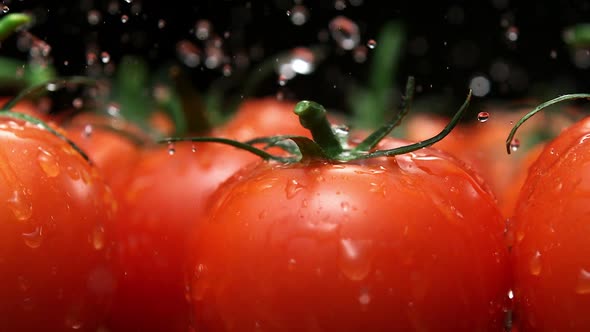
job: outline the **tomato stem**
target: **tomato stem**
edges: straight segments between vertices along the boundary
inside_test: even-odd
[[[362,141],[355,149],[357,151],[367,152],[374,148],[374,147],[396,127],[400,124],[402,120],[410,111],[414,96],[415,80],[413,76],[409,76],[406,86],[405,102],[405,106],[402,111],[398,113],[396,117],[391,121],[384,125]]]
[[[12,13],[3,17],[0,21],[0,42],[5,40],[20,28],[25,25],[32,21],[32,17],[29,15],[21,13]]]
[[[305,100],[297,103],[294,110],[295,114],[299,116],[299,119],[302,126],[310,131],[314,140],[330,158],[335,158],[341,154],[344,150],[340,140],[334,132],[330,123],[327,118],[327,111],[323,106],[315,102]]]
[[[578,94],[567,94],[550,100],[543,103],[522,117],[513,127],[508,136],[506,140],[506,149],[508,154],[511,154],[512,149],[511,146],[515,135],[518,129],[530,118],[543,109],[557,103],[568,100],[582,99],[586,99],[590,98],[590,94],[580,93]]]

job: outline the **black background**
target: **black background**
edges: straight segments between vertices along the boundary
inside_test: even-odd
[[[294,25],[286,13],[296,4],[291,0],[257,1],[142,1],[138,0],[80,1],[62,1],[4,0],[11,13],[24,11],[34,14],[36,22],[29,31],[50,45],[53,64],[61,75],[84,74],[88,72],[87,54],[90,45],[94,45],[96,52],[108,52],[111,63],[116,64],[124,54],[132,54],[144,57],[154,69],[164,63],[178,62],[200,91],[206,92],[211,83],[224,77],[221,68],[211,69],[200,66],[193,69],[182,64],[175,48],[179,41],[188,41],[202,49],[203,42],[197,39],[194,33],[195,23],[202,19],[208,20],[223,42],[222,48],[230,65],[234,65],[236,54],[248,54],[250,59],[246,72],[281,51],[319,43],[318,34],[328,29],[329,21],[337,16],[344,16],[359,24],[361,45],[376,37],[385,21],[400,20],[406,29],[406,42],[402,51],[400,68],[395,77],[398,86],[402,86],[408,75],[416,75],[421,95],[440,95],[459,100],[463,100],[471,78],[479,74],[489,78],[492,66],[499,62],[508,66],[510,74],[502,81],[492,80],[491,92],[481,99],[511,100],[530,97],[549,98],[562,93],[583,92],[590,89],[588,70],[575,65],[572,54],[563,41],[564,30],[574,24],[590,20],[590,1],[545,1],[531,2],[509,0],[455,1],[341,1],[347,8],[337,9],[334,1],[299,1],[309,12],[308,22],[300,26]],[[372,50],[368,49],[368,59],[362,63],[355,61],[351,51],[339,50],[333,39],[323,41],[335,51],[310,75],[299,75],[284,87],[279,86],[276,76],[270,77],[254,89],[254,94],[265,95],[285,91],[296,98],[314,99],[329,107],[346,111],[348,106],[343,96],[351,85],[366,82]],[[0,53],[26,59],[28,54],[15,48],[13,38],[3,43]],[[87,20],[90,9],[101,13],[100,23],[93,25]],[[507,37],[508,29],[518,30],[518,40],[510,41]],[[240,80],[239,70],[235,69],[227,80]],[[121,15],[129,15],[126,23],[121,22]],[[161,19],[166,24],[163,28],[157,26]]]

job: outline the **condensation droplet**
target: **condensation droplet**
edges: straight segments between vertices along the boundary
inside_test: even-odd
[[[53,178],[59,175],[60,171],[59,163],[53,155],[49,152],[38,146],[39,153],[38,158],[39,165],[43,171],[48,177]]]
[[[538,251],[536,251],[529,262],[529,269],[531,274],[537,276],[541,273],[542,268],[541,259],[541,253]]]
[[[581,269],[579,273],[575,290],[577,294],[590,294],[590,273],[589,271],[585,269]]]
[[[371,269],[373,257],[373,242],[370,240],[357,240],[349,238],[340,240],[340,252],[338,260],[338,264],[341,271],[349,280],[358,281],[365,279],[368,275]]]
[[[15,218],[20,221],[25,221],[31,218],[33,212],[33,208],[32,204],[28,199],[27,195],[24,191],[14,190],[10,199],[8,199],[7,204],[12,211]]]
[[[304,186],[300,184],[297,180],[293,179],[289,181],[288,180],[286,187],[285,186],[286,197],[289,199],[293,198],[298,193],[304,188]]]
[[[94,249],[99,250],[103,249],[105,244],[105,231],[103,225],[99,225],[93,228],[91,242],[94,248]]]
[[[37,225],[33,231],[29,232],[22,233],[23,238],[26,245],[31,248],[35,249],[41,246],[43,238],[43,229],[41,225]]]
[[[489,112],[481,111],[483,112],[479,112],[477,116],[477,120],[482,123],[487,122],[490,116]]]

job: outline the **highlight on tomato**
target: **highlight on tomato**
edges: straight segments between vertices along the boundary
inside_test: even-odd
[[[588,224],[590,202],[588,194],[590,156],[587,137],[590,137],[590,118],[584,118],[565,130],[546,145],[532,165],[519,197],[510,232],[514,240],[511,252],[514,272],[514,324],[521,331],[585,331],[590,329],[590,318],[587,314],[590,304],[590,248],[587,240],[590,235]],[[590,94],[574,94],[559,97],[544,103],[526,115],[515,125],[508,138],[508,142],[513,139],[517,129],[529,118],[544,108],[566,100],[582,98],[589,98]]]
[[[0,329],[4,331],[60,331],[79,329],[96,331],[103,327],[112,299],[116,284],[113,262],[114,248],[112,233],[116,203],[98,171],[57,131],[28,115],[1,110],[0,116],[0,233]]]
[[[209,201],[211,207],[204,216],[196,216],[190,240],[187,270],[188,290],[195,330],[218,331],[254,331],[258,330],[295,331],[307,330],[344,331],[428,330],[433,331],[502,331],[508,304],[510,269],[504,237],[505,224],[490,192],[457,160],[442,152],[427,147],[443,138],[459,120],[468,103],[469,98],[447,128],[431,139],[416,144],[385,137],[399,121],[399,117],[359,142],[352,144],[345,137],[335,133],[326,118],[326,110],[316,103],[305,101],[298,103],[295,110],[303,126],[311,132],[313,139],[297,136],[268,138],[269,145],[287,139],[294,144],[284,146],[293,156],[271,155],[250,145],[232,141],[223,142],[247,149],[266,159],[241,170],[220,186]],[[193,137],[193,141],[220,141],[213,138]]]

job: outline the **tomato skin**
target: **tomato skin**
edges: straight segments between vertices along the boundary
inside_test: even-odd
[[[408,331],[498,331],[502,329],[509,282],[508,251],[504,244],[504,222],[491,197],[458,162],[435,150],[425,149],[414,153],[390,158],[380,158],[342,164],[333,164],[321,161],[297,164],[256,163],[238,172],[218,189],[209,202],[213,206],[203,221],[197,221],[191,237],[188,270],[189,294],[196,331],[389,331],[393,329]]]
[[[184,267],[188,232],[208,207],[207,200],[220,184],[245,165],[260,160],[257,156],[236,148],[214,143],[178,142],[169,147],[165,145],[147,148],[141,152],[137,162],[131,169],[129,178],[113,188],[114,192],[123,192],[117,226],[118,241],[122,244],[119,256],[121,270],[119,291],[116,295],[111,327],[116,331],[154,330],[165,331],[186,331],[188,327],[188,306],[185,297]],[[282,134],[310,135],[299,124],[293,112],[294,103],[268,98],[246,101],[230,121],[212,132],[210,136],[223,137],[246,141],[255,137]]]
[[[515,216],[512,221],[515,241],[512,249],[515,278],[515,325],[522,331],[590,331],[590,318],[587,313],[590,309],[590,248],[587,243],[590,232],[588,225],[589,204],[588,193],[590,182],[590,156],[587,138],[590,134],[590,119],[586,118],[567,129],[545,147],[531,168],[518,200]]]
[[[56,136],[34,125],[4,118],[0,122],[0,261],[0,331],[70,331],[75,328],[84,331],[95,331],[101,327],[111,302],[116,283],[111,259],[113,254],[112,226],[116,204],[110,191],[96,170],[70,146]]]

